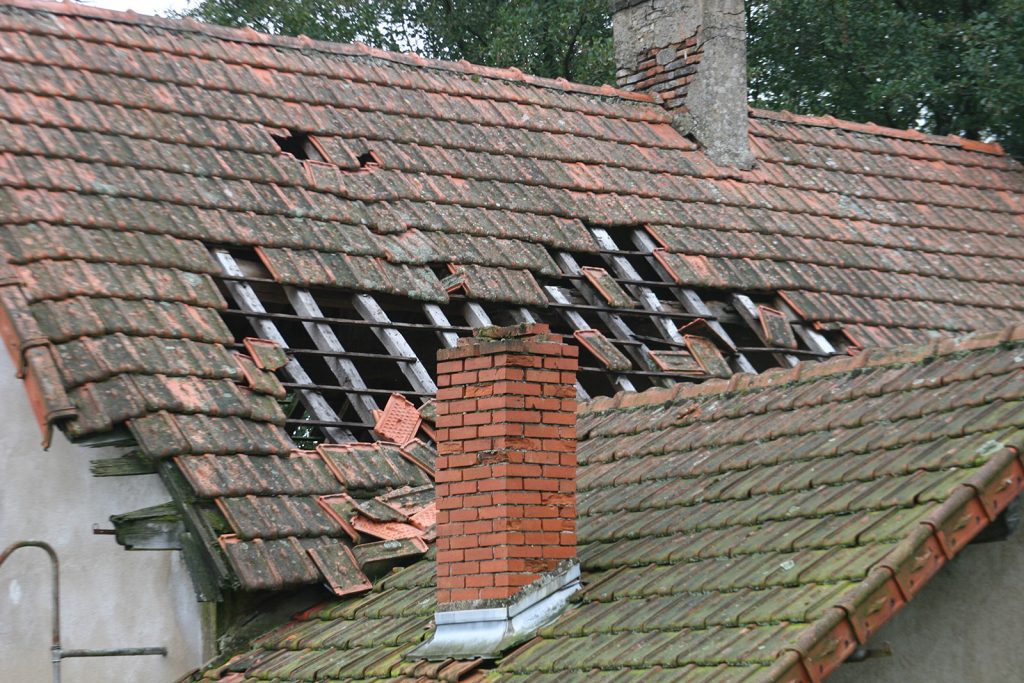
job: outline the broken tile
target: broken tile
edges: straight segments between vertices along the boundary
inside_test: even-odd
[[[377,419],[374,430],[386,440],[403,446],[414,438],[419,430],[422,419],[416,407],[401,394],[395,393],[390,396],[381,415]]]
[[[422,537],[423,531],[415,525],[398,522],[378,522],[358,514],[352,518],[352,525],[359,533],[385,540],[391,540],[415,538]]]
[[[248,385],[253,391],[280,399],[285,397],[287,392],[273,373],[259,368],[252,358],[244,354],[236,353],[234,357]]]
[[[581,273],[601,295],[610,306],[621,308],[637,308],[637,303],[604,268],[585,266],[580,268]]]
[[[371,590],[373,586],[361,569],[351,549],[342,543],[307,549],[308,553],[335,595],[346,596]]]
[[[761,331],[766,345],[775,348],[797,349],[798,345],[796,337],[791,325],[784,313],[776,309],[758,304],[757,309],[761,327]]]
[[[348,494],[339,493],[317,497],[317,502],[346,532],[354,542],[358,542],[359,534],[352,525],[352,520],[358,512],[355,502]]]
[[[434,486],[428,486],[412,487],[406,486],[390,491],[377,497],[382,501],[395,508],[407,516],[413,515],[435,500]]]
[[[707,375],[712,377],[725,378],[731,377],[733,373],[727,361],[715,343],[706,337],[691,335],[685,335],[684,340],[690,353]]]
[[[274,372],[288,364],[288,358],[283,349],[274,341],[252,337],[245,337],[242,342],[259,369]]]
[[[419,439],[414,439],[407,443],[400,449],[400,453],[408,460],[424,471],[428,476],[433,477],[435,470],[436,450]]]
[[[722,335],[719,328],[711,325],[708,320],[701,318],[695,318],[682,325],[678,328],[679,334],[704,337],[714,341],[719,347],[735,351],[735,347],[730,338]]]
[[[689,351],[677,350],[650,350],[649,355],[659,368],[663,371],[693,376],[701,376],[707,374],[704,368]]]
[[[342,445],[322,444],[317,448],[328,466],[342,484],[350,491],[366,491],[374,494],[407,485],[412,486],[419,486],[431,483],[431,479],[426,472],[407,458],[397,446],[381,443],[372,444],[348,444]]]
[[[364,573],[371,577],[382,575],[394,567],[399,566],[423,555],[427,550],[427,546],[421,538],[413,538],[388,540],[361,544],[352,549],[355,558]]]
[[[598,329],[576,330],[573,335],[581,345],[585,347],[595,358],[609,369],[617,371],[627,371],[632,368],[632,364],[626,356],[606,337]]]

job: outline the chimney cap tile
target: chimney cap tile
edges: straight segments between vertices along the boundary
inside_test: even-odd
[[[474,340],[483,339],[499,340],[544,334],[550,334],[550,326],[544,323],[520,323],[520,324],[508,326],[493,326],[474,328],[472,338],[463,338],[468,343],[473,343]]]

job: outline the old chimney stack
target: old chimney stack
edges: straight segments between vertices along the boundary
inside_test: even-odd
[[[578,348],[566,344],[543,323],[477,330],[472,338],[461,338],[457,347],[438,351],[436,498],[437,502],[437,606],[434,638],[413,653],[422,658],[491,656],[524,639],[561,610],[569,596],[579,587],[579,568],[576,559],[576,376]]]
[[[680,132],[693,135],[713,161],[721,165],[750,168],[754,160],[749,148],[746,63],[746,24],[743,0],[611,0],[618,87],[628,90],[660,94],[667,107],[678,112],[675,124]]]

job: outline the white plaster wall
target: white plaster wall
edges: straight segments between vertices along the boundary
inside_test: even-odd
[[[1019,529],[1008,539],[1001,542],[969,546],[941,570],[909,604],[877,633],[869,646],[876,647],[887,641],[893,649],[893,656],[844,664],[828,679],[829,683],[1015,683],[1024,680],[1024,530]]]
[[[156,475],[95,478],[89,474],[89,459],[119,455],[119,449],[94,449],[72,445],[58,432],[49,451],[42,451],[39,431],[22,385],[6,352],[0,350],[0,531],[0,549],[17,540],[43,540],[54,546],[61,560],[62,641],[65,648],[88,649],[147,646],[166,646],[169,656],[64,659],[62,674],[64,683],[158,683],[175,680],[202,662],[200,605],[196,602],[185,564],[177,551],[126,551],[109,536],[93,535],[92,524],[110,528],[108,516],[164,502],[169,498]],[[50,573],[48,561],[42,549],[19,549],[0,569],[0,681],[50,682]]]

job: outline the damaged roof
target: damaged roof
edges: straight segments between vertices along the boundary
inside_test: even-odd
[[[831,355],[1013,324],[1023,309],[1024,172],[995,145],[819,118],[751,111],[751,145],[759,163],[749,172],[716,166],[671,124],[671,116],[651,97],[525,76],[517,71],[424,60],[419,57],[34,0],[12,0],[0,9],[0,333],[22,376],[46,439],[54,425],[78,442],[130,444],[155,463],[198,549],[185,547],[201,598],[216,599],[219,589],[276,589],[327,582],[338,594],[366,585],[363,565],[381,558],[359,541],[400,536],[406,558],[430,538],[430,501],[402,508],[385,489],[430,485],[430,404],[434,352],[473,325],[539,320],[581,341],[581,396],[722,377]],[[372,454],[371,472],[349,466],[353,449]],[[364,506],[362,529],[346,528],[354,501]]]
[[[550,250],[587,254],[603,249],[587,227],[643,226],[654,241],[659,263],[682,286],[780,292],[800,316],[820,324],[838,323],[862,345],[925,340],[930,333],[991,329],[1016,321],[1024,302],[1021,273],[1021,170],[994,145],[846,122],[752,111],[751,142],[759,164],[750,172],[716,166],[671,126],[671,114],[644,96],[523,76],[517,72],[438,62],[347,46],[24,0],[3,7],[3,135],[4,250],[42,337],[58,343],[86,334],[155,335],[218,344],[231,339],[215,312],[228,305],[209,276],[220,271],[209,246],[254,247],[259,262],[277,283],[399,295],[437,304],[449,301],[449,288],[433,265],[450,266],[472,299],[546,306],[541,283],[560,272]],[[319,160],[282,153],[281,139],[305,140]]]
[[[533,639],[469,679],[551,683],[595,681],[819,681],[875,633],[1024,489],[1024,326],[997,333],[866,352],[856,357],[762,374],[594,400],[579,412],[579,554],[585,586],[568,610]],[[315,606],[285,626],[258,639],[250,651],[206,672],[203,680],[450,680],[438,674],[453,662],[429,663],[401,658],[430,633],[434,607],[433,564],[427,560],[392,575],[364,598]]]
[[[385,324],[451,334],[505,314],[528,320],[560,315],[553,329],[581,335],[594,366],[580,372],[635,372],[609,389],[640,388],[688,374],[721,375],[719,358],[700,365],[673,326],[702,314],[716,324],[714,306],[694,309],[691,293],[749,293],[765,299],[761,312],[785,307],[789,322],[842,335],[834,350],[926,340],[937,334],[997,328],[1017,321],[1024,306],[1022,170],[995,145],[819,118],[751,111],[751,144],[759,162],[750,172],[717,166],[671,125],[671,115],[648,96],[530,77],[519,73],[338,45],[61,4],[16,0],[1,7],[0,184],[2,219],[4,337],[18,367],[31,366],[28,380],[43,424],[57,422],[74,439],[129,425],[138,436],[152,425],[184,420],[191,435],[230,425],[231,443],[174,443],[174,452],[280,453],[288,449],[273,427],[286,419],[271,401],[285,391],[224,349],[238,349],[242,336],[268,337],[275,321],[332,320],[325,304],[301,300],[306,290],[385,297]],[[435,389],[407,353],[439,342],[430,338],[377,352],[400,363],[412,386],[365,388],[353,405],[363,428],[375,401],[399,388],[419,401]],[[747,355],[785,346],[763,317]],[[665,313],[645,332],[627,317],[653,305]],[[322,411],[334,441],[356,417]],[[418,307],[428,311],[432,325],[386,318]],[[380,336],[380,317],[355,322],[335,311],[353,335],[356,322]],[[726,339],[720,347],[742,371],[738,344]],[[285,367],[292,386],[324,384]],[[376,314],[364,296],[354,304],[364,318]],[[291,303],[283,311],[266,303],[268,295]],[[610,272],[631,288],[627,300]]]

